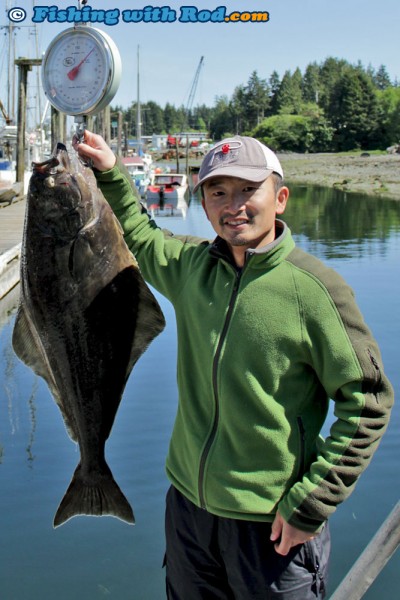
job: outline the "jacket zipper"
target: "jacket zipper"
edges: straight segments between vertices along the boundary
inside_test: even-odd
[[[218,365],[223,343],[224,343],[238,293],[239,285],[242,271],[236,271],[236,279],[230,300],[226,317],[219,341],[214,357],[213,364],[212,379],[214,399],[215,409],[214,419],[212,428],[204,448],[200,459],[198,484],[200,505],[205,510],[206,505],[203,487],[204,481],[205,466],[210,450],[215,438],[218,427],[219,419],[219,402],[217,384]]]

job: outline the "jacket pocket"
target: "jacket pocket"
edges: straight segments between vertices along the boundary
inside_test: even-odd
[[[301,416],[297,416],[297,421],[298,437],[299,441],[298,454],[297,465],[298,463],[297,472],[297,478],[299,479],[303,474],[305,470],[305,428]]]
[[[371,377],[372,383],[370,391],[375,395],[377,402],[380,400],[378,396],[381,389],[382,379],[382,375],[380,365],[378,361],[370,349],[367,349],[366,351],[370,364],[372,368],[371,373]]]

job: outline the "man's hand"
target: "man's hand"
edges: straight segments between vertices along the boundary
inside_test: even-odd
[[[276,552],[282,555],[287,555],[291,548],[297,545],[301,544],[314,538],[315,534],[313,533],[302,531],[288,524],[278,511],[272,525],[272,531],[270,537],[271,541],[276,541],[275,548]]]
[[[105,171],[114,167],[116,161],[116,157],[105,141],[100,135],[92,133],[85,129],[84,134],[84,141],[79,143],[76,136],[72,141],[72,146],[83,159],[91,159],[93,166],[100,171]]]

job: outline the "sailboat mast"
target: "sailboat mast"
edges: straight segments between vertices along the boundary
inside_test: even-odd
[[[137,142],[137,146],[138,156],[142,155],[141,146],[141,118],[140,95],[140,80],[139,57],[139,44],[137,50],[137,121],[137,127],[136,132]]]
[[[15,68],[14,64],[15,56],[15,46],[14,31],[15,27],[11,21],[9,21],[8,28],[8,83],[7,90],[8,94],[7,99],[7,110],[8,114],[14,122],[15,112]]]

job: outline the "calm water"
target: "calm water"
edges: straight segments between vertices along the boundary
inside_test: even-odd
[[[167,301],[159,299],[167,320],[166,330],[151,346],[132,372],[107,448],[108,460],[116,478],[134,507],[137,524],[133,527],[111,518],[77,517],[55,531],[52,527],[53,516],[78,461],[78,453],[66,433],[61,416],[43,381],[39,379],[14,356],[10,342],[14,322],[17,293],[0,305],[0,599],[5,600],[89,600],[108,598],[115,600],[157,600],[165,597],[162,564],[164,548],[163,520],[165,491],[168,485],[164,472],[164,460],[176,408],[175,356],[176,341],[173,311]],[[400,386],[398,342],[400,338],[399,298],[400,294],[400,202],[350,195],[322,188],[292,187],[291,200],[285,215],[299,246],[323,259],[340,272],[355,290],[359,304],[381,347],[386,370],[398,393]],[[399,498],[399,448],[400,408],[397,403],[387,433],[369,468],[360,480],[354,493],[337,511],[331,520],[333,543],[330,591],[336,587]],[[366,595],[366,599],[392,600],[399,597],[400,552],[388,564]],[[160,223],[177,233],[212,236],[197,199],[192,199],[186,220],[175,217],[160,219]]]

